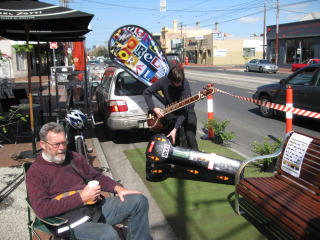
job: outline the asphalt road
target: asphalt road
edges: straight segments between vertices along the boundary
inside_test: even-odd
[[[231,142],[227,143],[228,146],[242,155],[249,157],[256,155],[251,144],[255,141],[262,142],[266,136],[270,139],[270,143],[272,143],[272,139],[283,138],[286,132],[286,127],[285,116],[281,115],[271,119],[264,118],[260,115],[258,107],[252,103],[245,101],[223,93],[218,92],[213,96],[214,102],[214,117],[220,121],[229,120],[230,122],[227,128],[228,131],[234,131],[236,138]],[[278,82],[281,78],[285,78],[289,74],[266,74],[247,72],[236,70],[219,71],[211,69],[204,70],[204,69],[199,70],[195,68],[185,70],[186,76],[190,83],[194,95],[203,88],[208,83],[214,83],[216,88],[231,94],[244,97],[252,98],[252,94],[258,86],[265,84]],[[293,117],[293,130],[298,131],[315,136],[320,136],[319,120],[297,116]],[[206,102],[197,102],[195,108],[198,119],[198,134],[200,137],[203,133],[203,126],[202,122],[208,120],[207,107]]]

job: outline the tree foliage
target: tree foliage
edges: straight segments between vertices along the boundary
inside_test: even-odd
[[[102,46],[98,46],[97,48],[93,50],[89,53],[87,54],[90,56],[97,56],[95,57],[101,56],[105,57],[105,58],[109,56],[108,49],[107,51],[106,47]]]

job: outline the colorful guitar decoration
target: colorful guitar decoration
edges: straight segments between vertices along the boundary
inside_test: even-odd
[[[161,48],[153,37],[148,31],[141,27],[133,25],[127,25],[121,27],[114,31],[109,40],[108,44],[110,58],[134,77],[150,86],[153,83],[162,77],[168,74],[169,70],[168,62]]]
[[[208,96],[214,94],[216,91],[216,87],[215,89],[214,84],[208,84],[207,87],[204,87],[205,90],[195,95],[182,100],[182,101],[175,103],[172,104],[164,108],[163,111],[164,116],[175,111],[187,106],[193,103],[203,99]],[[159,119],[153,112],[149,112],[147,116],[147,123],[150,130],[157,132],[161,131],[165,124],[165,117]]]

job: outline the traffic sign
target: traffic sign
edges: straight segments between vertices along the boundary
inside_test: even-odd
[[[53,49],[57,49],[58,47],[58,46],[57,42],[50,42],[50,48]]]

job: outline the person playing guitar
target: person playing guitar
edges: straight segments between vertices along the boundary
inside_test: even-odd
[[[184,72],[182,68],[178,66],[173,66],[170,70],[167,76],[161,78],[150,86],[144,91],[143,95],[150,110],[155,114],[157,118],[156,121],[160,120],[161,123],[166,125],[162,131],[170,140],[174,146],[179,146],[180,142],[179,137],[179,127],[182,126],[184,127],[186,138],[189,148],[194,150],[199,151],[198,146],[196,139],[197,121],[196,113],[194,109],[195,103],[193,102],[180,109],[170,113],[166,115],[166,119],[164,113],[163,109],[156,107],[152,99],[152,95],[157,93],[161,90],[163,94],[166,106],[190,97],[191,95],[191,89],[189,83],[185,78]]]

